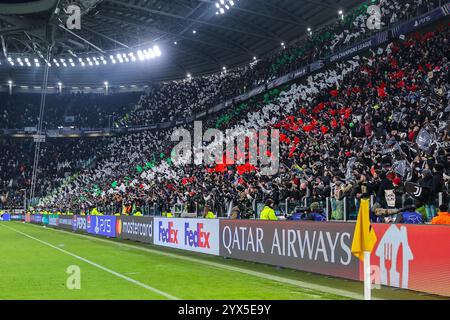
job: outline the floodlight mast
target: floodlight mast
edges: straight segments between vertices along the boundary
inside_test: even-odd
[[[32,177],[29,203],[31,204],[33,199],[35,195],[35,190],[39,163],[40,149],[42,131],[43,119],[45,107],[46,98],[48,82],[49,69],[49,65],[45,63],[44,70],[44,75],[43,82],[41,88],[41,96],[39,116],[39,121],[37,127],[37,138],[35,142],[36,143],[35,148]],[[54,44],[53,40],[52,43],[48,48],[47,55],[47,61],[50,61]]]

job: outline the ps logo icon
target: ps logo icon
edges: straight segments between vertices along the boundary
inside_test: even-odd
[[[75,5],[70,5],[65,9],[64,10],[65,12],[68,16],[66,23],[67,28],[72,30],[73,29],[81,29],[81,10],[79,6]]]

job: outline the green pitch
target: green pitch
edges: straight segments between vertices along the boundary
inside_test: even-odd
[[[361,283],[257,264],[192,253],[188,253],[154,246],[93,237],[17,222],[1,222],[0,227],[0,299],[194,299],[250,299],[255,300],[278,299],[355,299],[362,298],[363,287]],[[385,288],[373,291],[374,298],[393,299],[421,299],[438,298],[408,291]],[[66,273],[70,266],[80,271],[78,279],[76,273]],[[79,289],[69,289],[75,283],[81,284]]]

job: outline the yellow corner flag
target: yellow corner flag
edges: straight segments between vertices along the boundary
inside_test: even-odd
[[[364,251],[371,252],[373,249],[377,241],[377,238],[374,230],[370,223],[369,204],[369,199],[361,199],[360,204],[359,211],[355,228],[351,250],[352,253],[362,261],[364,261]]]

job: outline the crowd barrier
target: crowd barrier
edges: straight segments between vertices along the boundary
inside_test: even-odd
[[[124,216],[32,215],[10,215],[10,220],[16,220],[101,236],[135,241],[184,250],[266,264],[347,279],[363,281],[363,264],[350,252],[355,224],[351,222],[312,222],[280,221],[174,218]],[[377,284],[441,295],[450,297],[450,226],[440,225],[373,224],[378,240],[371,257],[372,281]]]

